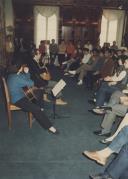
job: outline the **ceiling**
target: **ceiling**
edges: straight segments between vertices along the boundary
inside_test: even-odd
[[[79,7],[80,6],[84,6],[88,7],[95,8],[101,7],[106,8],[123,9],[128,10],[128,0],[13,0],[13,3],[19,4],[20,3],[24,4],[41,5],[50,5],[67,6],[75,6]]]

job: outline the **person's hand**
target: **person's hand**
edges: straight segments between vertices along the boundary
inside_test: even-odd
[[[95,75],[99,74],[99,71],[97,71],[92,74]]]
[[[128,106],[128,101],[124,101],[123,104],[123,105]]]
[[[109,87],[110,86],[115,85],[118,83],[116,82],[108,82]]]
[[[38,87],[34,86],[30,89],[32,89],[32,91],[34,91],[38,89]]]
[[[104,81],[111,81],[111,77],[109,76],[108,76],[104,78]]]
[[[122,91],[124,94],[128,94],[128,89],[126,89]]]
[[[17,75],[18,75],[23,71],[23,67],[22,67],[18,70]]]
[[[126,96],[121,96],[120,99],[120,103],[125,105],[126,104],[128,103],[128,97]]]

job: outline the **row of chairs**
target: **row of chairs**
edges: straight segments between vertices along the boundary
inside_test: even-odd
[[[5,103],[8,119],[8,125],[9,129],[12,129],[12,112],[15,111],[21,111],[22,109],[17,107],[13,104],[11,103],[10,96],[8,88],[6,81],[7,80],[3,77],[1,77],[2,86],[4,94],[5,99]],[[28,117],[29,127],[32,128],[32,120],[33,118],[32,113],[28,112]]]

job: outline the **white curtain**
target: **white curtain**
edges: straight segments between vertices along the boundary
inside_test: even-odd
[[[39,46],[40,39],[41,40],[51,40],[53,37],[58,43],[58,25],[59,11],[59,7],[47,6],[35,6],[34,9],[34,40],[37,47]]]
[[[101,30],[101,36],[105,36],[103,37],[100,38],[102,39],[106,39],[106,42],[110,42],[110,43],[115,40],[120,48],[121,45],[122,37],[123,30],[124,20],[125,15],[125,11],[121,10],[115,10],[105,9],[104,8],[103,13],[102,21],[104,21],[104,24],[103,25],[107,27],[102,27]],[[106,34],[104,33],[105,31],[106,33]]]

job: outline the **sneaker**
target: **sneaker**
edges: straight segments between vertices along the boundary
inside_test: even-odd
[[[105,111],[102,109],[94,108],[93,111],[94,113],[99,114],[105,114]]]

